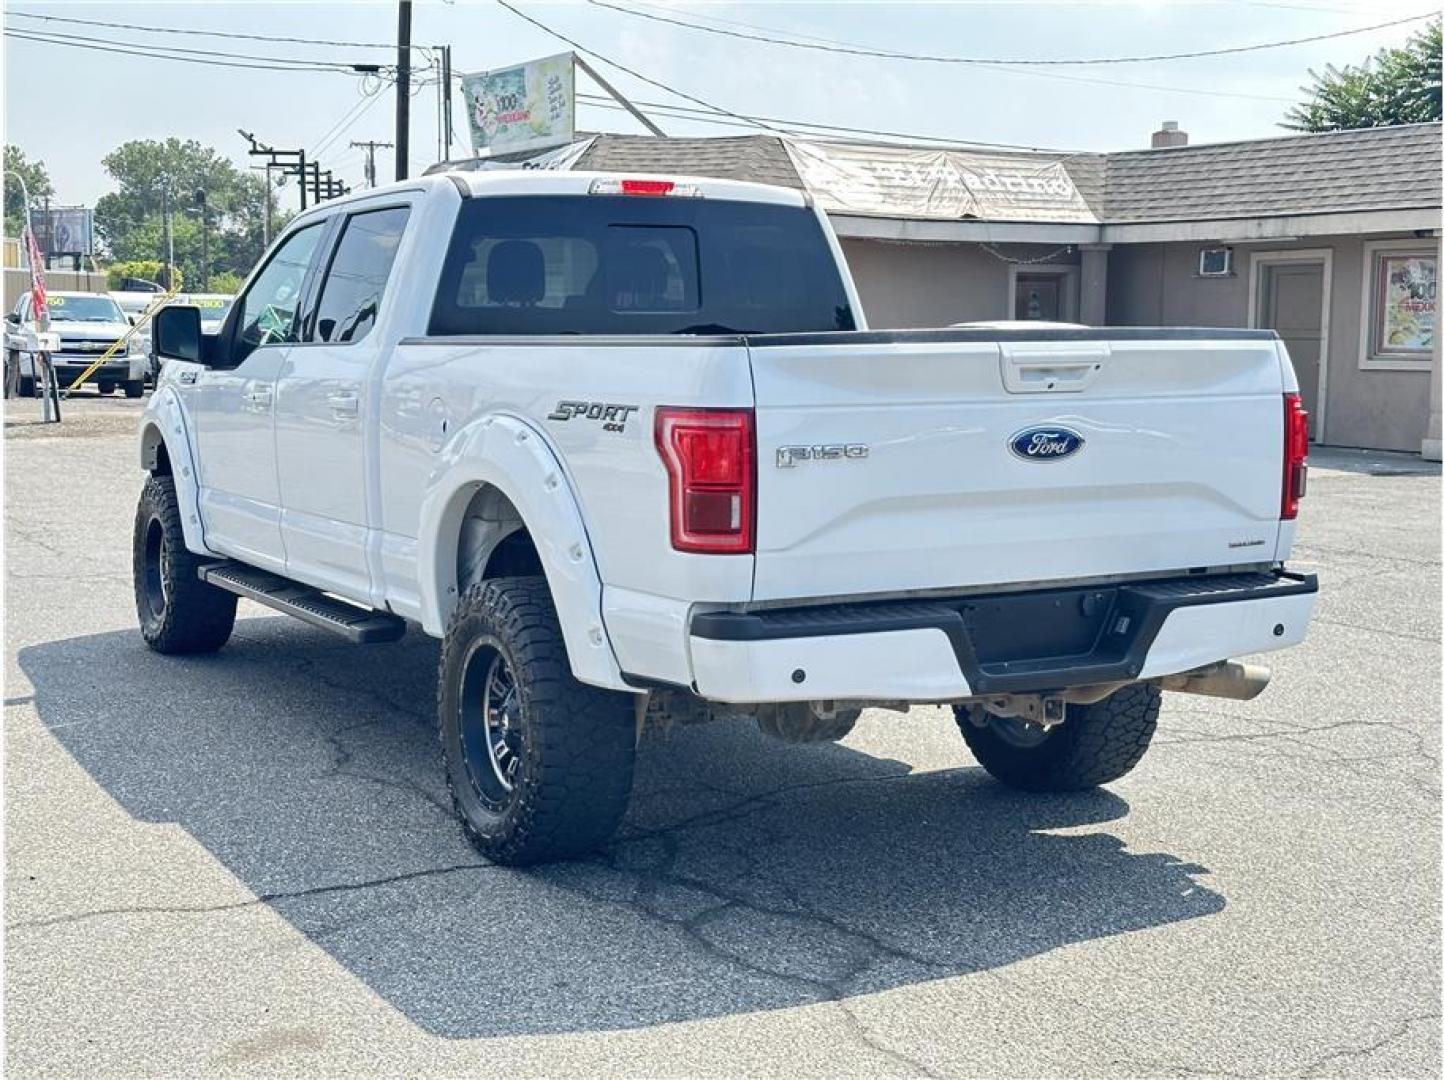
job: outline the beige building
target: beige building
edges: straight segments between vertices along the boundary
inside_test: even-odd
[[[1289,345],[1320,443],[1439,454],[1439,339],[1435,332],[1441,229],[1441,127],[1436,123],[1192,146],[1174,124],[1153,135],[1154,148],[1103,155],[862,145],[770,136],[692,139],[599,135],[567,152],[565,167],[688,173],[783,184],[806,191],[827,211],[839,235],[873,327],[919,327],[980,320],[1043,319],[1099,324],[1274,327]]]

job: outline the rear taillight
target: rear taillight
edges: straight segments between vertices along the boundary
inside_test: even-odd
[[[1307,414],[1299,394],[1290,392],[1283,397],[1284,418],[1283,433],[1284,439],[1281,511],[1280,516],[1282,520],[1292,520],[1297,517],[1300,499],[1305,495],[1307,475],[1308,429]]]
[[[655,440],[668,474],[671,541],[674,550],[704,553],[751,553],[754,549],[755,493],[756,489],[753,412],[749,410],[708,410],[662,407],[656,411]]]

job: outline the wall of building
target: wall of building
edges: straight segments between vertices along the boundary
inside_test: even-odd
[[[973,243],[907,243],[845,238],[840,241],[871,327],[880,329],[945,326],[957,322],[1012,319],[1012,300],[1009,290],[1009,263]],[[999,244],[999,251],[1011,258],[1038,258],[1056,251],[1056,245]],[[1077,251],[1059,253],[1049,262],[1070,265],[1078,263]]]
[[[1305,249],[1326,249],[1332,253],[1324,422],[1320,440],[1326,444],[1418,452],[1429,416],[1430,364],[1422,363],[1410,370],[1361,370],[1361,331],[1368,314],[1363,292],[1367,271],[1365,241],[1386,238],[1413,241],[1412,235],[1380,234],[1372,236],[1314,237],[1294,242],[1234,247],[1234,275],[1224,278],[1200,278],[1197,274],[1198,253],[1202,245],[1195,243],[1120,245],[1110,251],[1108,283],[1108,320],[1111,325],[1246,326],[1250,323],[1250,265],[1260,254]]]
[[[80,271],[81,272],[53,270],[46,271],[46,286],[49,291],[107,291],[107,276],[102,272]],[[6,267],[3,271],[3,312],[9,312],[20,296],[30,289],[30,270]]]

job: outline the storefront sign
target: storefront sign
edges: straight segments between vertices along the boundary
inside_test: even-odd
[[[1437,258],[1431,254],[1401,254],[1378,255],[1378,301],[1375,316],[1375,354],[1406,353],[1428,353],[1432,346],[1436,317],[1437,293]]]
[[[1010,155],[895,147],[855,145],[788,139],[785,145],[803,183],[825,209],[838,213],[872,214],[891,217],[1096,223],[1096,219],[1061,161],[1044,155]]]
[[[462,90],[474,153],[481,157],[537,151],[571,143],[575,125],[575,83],[573,54],[567,53],[509,68],[465,75]]]

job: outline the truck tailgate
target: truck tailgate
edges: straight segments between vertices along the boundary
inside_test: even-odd
[[[1050,581],[1272,562],[1279,536],[1285,364],[1271,335],[1257,332],[1116,332],[1043,340],[967,331],[752,338],[750,352],[755,392],[758,454],[758,503],[754,601]]]

